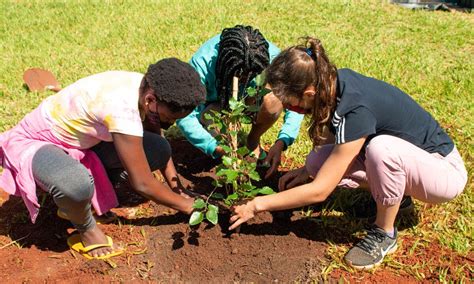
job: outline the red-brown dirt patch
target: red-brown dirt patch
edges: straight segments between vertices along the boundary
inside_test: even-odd
[[[275,217],[269,213],[261,214],[244,226],[238,234],[228,232],[228,214],[219,215],[219,223],[216,227],[205,223],[196,228],[189,228],[188,217],[165,207],[147,201],[130,190],[122,189],[118,192],[121,207],[113,210],[120,216],[119,221],[113,224],[100,225],[104,232],[127,248],[126,253],[107,262],[96,260],[89,261],[68,249],[66,241],[72,225],[56,216],[56,207],[50,197],[40,194],[43,205],[36,224],[31,224],[21,199],[7,196],[0,189],[0,277],[3,282],[93,282],[127,281],[184,282],[288,282],[297,281],[304,282],[321,279],[321,272],[330,260],[326,255],[327,242],[348,246],[353,241],[347,228],[339,225],[325,225],[320,222],[312,222],[303,218],[295,211],[291,219]],[[215,162],[207,157],[184,141],[173,141],[173,156],[184,183],[189,189],[202,193],[208,193],[213,189],[211,184]],[[351,274],[344,270],[334,270],[330,276],[334,280],[342,278],[353,281],[396,282],[417,281],[413,275],[387,267],[372,273],[357,273]],[[441,267],[440,262],[453,262],[447,269],[453,269],[461,261],[457,255],[453,258],[439,256],[439,246],[425,253],[427,258],[440,257],[431,265]],[[410,266],[412,258],[406,258],[402,251],[397,253],[400,262]],[[275,188],[278,176],[266,182]],[[425,271],[428,279],[435,280],[436,272],[432,276]],[[406,243],[414,240],[404,239]],[[405,244],[402,250],[407,250]],[[469,262],[472,266],[472,256]]]

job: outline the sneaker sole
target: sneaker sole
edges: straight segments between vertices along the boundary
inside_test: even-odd
[[[386,256],[393,253],[397,250],[398,246],[396,243],[387,253],[379,262],[373,264],[362,266],[353,265],[353,264],[346,261],[347,264],[353,268],[357,270],[369,270],[374,268],[380,265],[383,261],[385,257]]]

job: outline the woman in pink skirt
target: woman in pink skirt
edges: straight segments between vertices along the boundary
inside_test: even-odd
[[[190,65],[175,58],[167,58],[150,65],[146,74],[123,71],[110,71],[97,74],[81,79],[46,99],[13,128],[0,134],[0,161],[3,171],[0,176],[0,187],[9,193],[22,197],[34,223],[40,208],[35,191],[38,187],[51,194],[58,208],[58,215],[71,221],[79,233],[70,237],[67,244],[88,258],[107,258],[123,252],[97,226],[91,212],[91,207],[99,216],[119,204],[111,182],[120,182],[120,178],[128,178],[133,189],[149,199],[188,214],[192,212],[193,199],[178,193],[185,191],[180,183],[171,158],[171,148],[166,139],[161,136],[161,129],[166,128],[178,119],[186,116],[205,99],[205,91],[196,72]],[[159,182],[151,173],[155,170],[161,170],[172,191]]]

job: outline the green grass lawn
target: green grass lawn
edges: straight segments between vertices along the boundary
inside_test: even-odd
[[[0,131],[8,130],[50,93],[30,93],[23,87],[22,74],[29,66],[50,69],[64,86],[90,74],[117,69],[144,72],[149,64],[161,58],[174,56],[187,61],[203,42],[226,27],[238,24],[248,24],[259,28],[267,38],[281,48],[297,43],[300,36],[310,35],[320,38],[330,57],[338,67],[348,67],[360,72],[386,81],[399,87],[411,95],[435,117],[453,138],[465,161],[470,179],[463,195],[447,204],[427,208],[420,213],[425,222],[405,233],[439,240],[443,246],[465,255],[472,251],[474,234],[473,209],[474,115],[474,15],[469,13],[412,11],[380,1],[129,1],[5,1],[0,1]],[[296,143],[299,147],[292,147],[285,153],[298,165],[312,146],[303,130]],[[277,126],[264,137],[266,143],[270,143],[276,138]]]

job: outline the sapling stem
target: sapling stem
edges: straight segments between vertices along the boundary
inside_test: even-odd
[[[239,78],[233,76],[232,83],[232,96],[229,100],[228,104],[228,108],[221,113],[213,112],[206,117],[213,121],[212,128],[219,130],[219,140],[225,153],[217,170],[217,184],[224,187],[227,197],[223,197],[225,206],[229,207],[235,206],[259,194],[270,194],[274,191],[267,187],[259,188],[252,184],[252,180],[259,181],[260,177],[257,171],[255,171],[256,165],[254,161],[246,159],[250,151],[244,146],[239,149],[239,136],[242,123],[248,123],[249,119],[249,112],[258,112],[254,108],[250,108],[245,102],[245,97],[251,94],[251,99],[260,94],[252,87],[247,88],[243,95],[244,97],[239,99]],[[217,185],[206,198],[202,198],[197,204],[195,208],[199,209],[199,212],[194,212],[190,219],[190,225],[195,225],[200,223],[205,218],[215,225],[217,222],[217,215],[220,203],[216,205],[208,203],[217,189]],[[240,234],[240,226],[235,232]]]
[[[213,193],[216,191],[217,187],[215,186],[213,190],[211,192],[207,197],[206,199],[206,203],[209,203],[209,200]]]
[[[232,90],[232,95],[235,100],[239,99],[238,98],[238,79],[239,81],[238,77],[233,76],[235,77],[233,77]]]
[[[238,100],[238,86],[239,80],[238,78],[234,76],[233,78],[232,85],[232,95],[234,100]],[[234,153],[237,150],[238,146],[237,136],[231,134],[231,137],[232,149]],[[237,131],[237,122],[235,125],[231,123],[230,122],[229,127],[231,130],[232,131]],[[235,163],[233,166],[234,170],[237,170]]]

